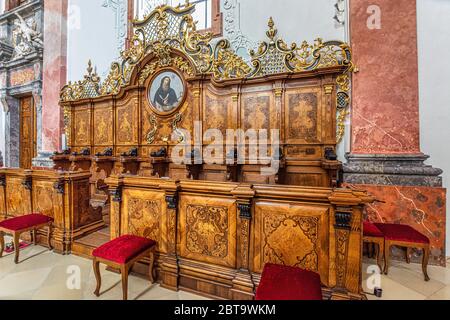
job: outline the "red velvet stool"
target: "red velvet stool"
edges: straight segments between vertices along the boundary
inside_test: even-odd
[[[412,248],[422,249],[423,251],[422,268],[425,280],[425,281],[429,281],[430,279],[427,273],[427,269],[430,250],[430,242],[428,238],[410,226],[398,224],[389,224],[375,223],[375,226],[384,234],[385,242],[385,268],[384,272],[387,276],[388,272],[390,255],[390,250],[391,246],[397,246],[406,248],[406,260],[408,264],[410,261],[410,253],[409,249]]]
[[[97,297],[100,296],[101,280],[101,276],[99,266],[100,262],[114,269],[120,270],[122,278],[123,300],[127,300],[128,286],[128,276],[134,264],[135,263],[145,257],[150,257],[149,274],[151,282],[154,282],[153,266],[154,262],[154,253],[156,246],[156,242],[152,240],[141,237],[129,235],[124,235],[109,242],[101,246],[93,251],[93,267],[97,282],[97,286],[94,293]]]
[[[255,300],[323,300],[320,276],[316,273],[298,268],[270,264],[266,264],[263,271],[260,283],[256,292]]]
[[[385,254],[385,240],[384,235],[378,227],[374,224],[370,222],[363,222],[363,242],[370,244],[375,244],[376,251],[376,255],[377,263],[381,271],[381,272],[386,268],[382,266],[382,260]]]
[[[18,264],[19,260],[20,245],[19,241],[20,239],[20,235],[26,232],[30,231],[32,240],[36,246],[37,242],[37,230],[44,227],[48,227],[47,237],[47,241],[49,249],[52,250],[51,242],[51,238],[53,219],[50,217],[40,214],[35,213],[5,220],[0,223],[0,257],[2,257],[4,250],[5,243],[4,242],[4,237],[6,233],[12,236],[14,240],[15,254],[15,263]]]

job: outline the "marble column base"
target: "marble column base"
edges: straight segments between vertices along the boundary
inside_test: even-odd
[[[54,162],[49,158],[54,154],[52,153],[44,152],[40,152],[38,156],[32,160],[32,165],[33,167],[44,168],[50,168],[50,169],[54,167]]]
[[[399,155],[347,154],[346,156],[348,163],[344,164],[344,183],[353,184],[387,185],[408,186],[442,187],[442,170],[423,163],[430,157],[422,154],[412,155]]]

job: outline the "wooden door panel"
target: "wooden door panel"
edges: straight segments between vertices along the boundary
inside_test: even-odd
[[[35,137],[35,120],[34,103],[32,97],[25,97],[20,99],[20,167],[26,169],[31,168],[32,164],[32,159],[36,156]]]

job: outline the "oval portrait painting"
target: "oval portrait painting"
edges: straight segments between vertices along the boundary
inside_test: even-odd
[[[148,97],[151,104],[155,110],[161,113],[170,113],[177,109],[183,101],[185,93],[185,87],[182,78],[176,72],[168,70],[170,71],[164,71],[157,75],[153,80],[149,88]]]

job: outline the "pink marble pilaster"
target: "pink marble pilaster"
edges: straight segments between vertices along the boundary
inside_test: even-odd
[[[61,148],[61,136],[63,132],[63,113],[59,105],[59,97],[60,89],[66,84],[67,64],[67,18],[68,0],[44,0],[44,49],[43,82],[43,89],[42,100],[43,104],[42,117],[42,139],[44,152],[52,152]]]
[[[350,0],[351,41],[355,63],[359,71],[353,77],[352,141],[351,154],[420,154],[419,127],[418,87],[417,28],[416,13],[416,0]],[[378,7],[380,15],[380,29],[371,29],[373,14],[377,14]]]

